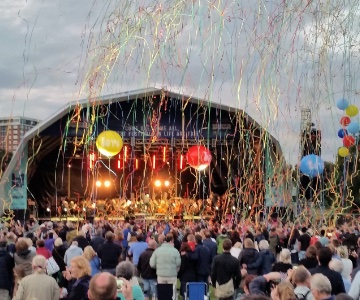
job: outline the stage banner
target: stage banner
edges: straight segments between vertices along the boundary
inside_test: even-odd
[[[11,202],[10,207],[13,210],[22,210],[27,209],[27,174],[26,174],[28,154],[28,148],[25,144],[23,150],[19,155],[17,164],[12,173],[10,179],[7,184],[8,184],[8,193]]]

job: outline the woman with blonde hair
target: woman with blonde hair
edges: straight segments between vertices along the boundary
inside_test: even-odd
[[[246,269],[248,274],[259,275],[260,273],[260,269],[262,257],[261,257],[259,252],[255,249],[254,243],[250,238],[246,238],[244,241],[243,249],[240,253],[239,257],[238,257],[240,264],[240,266],[244,269]]]
[[[272,290],[271,295],[271,299],[274,300],[293,300],[297,299],[297,298],[294,292],[294,288],[292,284],[289,282],[283,281],[278,284],[276,288]]]
[[[68,293],[67,300],[72,300],[87,299],[87,295],[89,287],[91,276],[91,267],[89,261],[85,258],[81,256],[77,256],[72,259],[70,263],[70,268],[66,268],[66,270],[63,274],[65,278],[69,281],[68,288],[67,287]]]
[[[349,280],[351,280],[351,274],[353,269],[353,265],[351,260],[348,258],[349,256],[348,248],[345,246],[340,246],[337,248],[337,252],[340,257],[342,262],[343,262],[343,270],[341,273],[341,275],[345,278]]]
[[[93,276],[100,272],[101,266],[100,260],[96,253],[92,247],[93,246],[86,246],[83,253],[83,257],[84,257],[89,261],[91,268],[91,276]]]
[[[273,266],[271,271],[274,272],[278,272],[287,273],[288,270],[293,268],[292,267],[291,258],[291,254],[290,250],[285,248],[284,250],[283,248],[279,255],[279,262],[275,263]]]
[[[24,268],[26,276],[32,274],[32,261],[35,256],[36,256],[36,252],[32,252],[29,248],[29,244],[27,243],[26,239],[22,238],[19,238],[19,239],[15,245],[16,251],[14,255],[14,259],[16,267],[17,266],[21,266]]]

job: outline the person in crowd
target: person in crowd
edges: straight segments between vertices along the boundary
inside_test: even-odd
[[[178,273],[178,277],[180,282],[180,295],[185,299],[186,284],[189,282],[195,282],[196,280],[196,263],[194,263],[194,261],[189,258],[187,254],[192,252],[192,251],[189,245],[185,242],[186,243],[182,243],[180,250],[181,256],[181,264],[180,269]]]
[[[83,250],[79,247],[78,248],[78,243],[77,241],[73,241],[71,244],[71,246],[65,251],[64,260],[65,264],[69,267],[72,259],[77,256],[81,256],[83,254]]]
[[[17,240],[17,236],[12,232],[8,232],[6,235],[7,243],[7,251],[8,251],[10,255],[14,256],[15,251],[16,253],[16,249],[15,245]]]
[[[173,243],[173,235],[170,233],[168,233],[163,244],[155,250],[153,254],[150,259],[150,266],[156,270],[157,278],[157,283],[162,284],[173,284],[174,288],[173,295],[177,294],[176,293],[177,273],[180,268],[181,262],[180,253],[174,248]]]
[[[208,249],[203,244],[201,235],[197,234],[195,236],[195,244],[196,242],[195,250],[187,253],[187,257],[191,259],[196,265],[196,281],[199,282],[203,282],[207,283],[208,277],[210,274],[211,265],[212,261],[210,259],[210,253]]]
[[[295,300],[297,299],[295,294],[294,292],[294,288],[290,282],[282,281],[272,290],[271,295],[271,299],[274,300]]]
[[[115,270],[118,263],[119,262],[122,251],[121,247],[118,245],[114,244],[114,233],[110,231],[108,231],[105,235],[105,239],[106,239],[105,243],[100,246],[98,252],[98,257],[100,258],[101,262],[101,268],[103,272],[108,272],[114,275],[115,275],[116,271]]]
[[[259,275],[259,270],[261,263],[261,261],[262,257],[261,257],[259,252],[255,249],[254,243],[250,238],[246,238],[244,241],[244,248],[241,252],[238,258],[241,268],[242,266],[245,270],[246,269],[248,274],[252,274]]]
[[[46,268],[47,262],[44,256],[40,255],[35,255],[32,260],[32,266],[33,274],[26,276],[20,281],[16,294],[13,298],[13,300],[43,299],[52,300],[59,300],[60,291],[55,279],[50,276],[46,275]]]
[[[279,255],[279,261],[274,264],[271,271],[274,272],[278,272],[287,273],[288,269],[292,269],[291,254],[290,250],[285,248],[286,249],[282,249]]]
[[[261,275],[269,273],[271,270],[273,265],[276,261],[275,255],[269,250],[269,243],[268,241],[264,239],[259,242],[259,251],[261,259],[261,264],[259,270],[259,275]]]
[[[144,238],[142,234],[138,234],[140,235],[137,235],[137,241],[130,246],[128,251],[128,255],[133,258],[132,259],[134,266],[137,267],[138,261],[141,254],[148,248],[148,244],[144,241]]]
[[[340,257],[343,264],[343,269],[341,273],[342,277],[345,278],[349,280],[351,280],[351,275],[353,267],[353,263],[352,262],[349,258],[349,251],[347,246],[340,246],[337,248],[337,252]]]
[[[21,280],[26,276],[25,271],[22,266],[15,266],[13,270],[13,279],[14,283],[13,286],[12,296],[15,297],[19,285]]]
[[[8,242],[4,239],[0,239],[0,299],[8,299],[10,294],[11,289],[12,291],[13,271],[14,265],[14,261],[13,257],[9,254],[6,248]]]
[[[291,277],[291,281],[294,285],[295,287],[294,292],[297,298],[298,299],[309,300],[313,300],[313,297],[310,288],[311,273],[303,266],[300,266],[292,272]]]
[[[265,240],[266,240],[261,228],[262,227],[256,227],[255,234],[255,240],[259,246],[260,241]]]
[[[312,275],[320,273],[327,277],[330,281],[332,290],[331,295],[336,295],[340,293],[344,293],[345,289],[343,281],[341,276],[338,272],[334,271],[329,268],[329,264],[332,258],[332,254],[331,250],[327,247],[322,247],[324,248],[319,249],[317,255],[319,263],[319,264],[316,268],[309,270]],[[315,294],[314,297],[315,299]]]
[[[317,255],[317,250],[315,246],[309,246],[306,251],[305,258],[299,261],[299,265],[303,265],[307,270],[315,268],[318,264]]]
[[[98,252],[99,247],[105,242],[105,240],[102,236],[102,230],[101,228],[97,228],[95,232],[95,235],[90,242],[90,247],[91,245],[95,252]]]
[[[40,239],[36,242],[37,249],[36,250],[36,254],[38,255],[42,255],[47,259],[49,259],[52,255],[52,254],[45,246],[45,241]]]
[[[351,284],[351,280],[343,276],[342,274],[344,267],[344,265],[342,261],[337,259],[332,259],[329,264],[329,268],[341,274],[345,289],[346,294],[350,289]]]
[[[329,248],[332,254],[332,258],[341,260],[341,258],[338,254],[337,250],[338,245],[339,247],[340,245],[338,240],[332,240],[331,243],[330,243],[325,247]],[[335,246],[336,244],[337,246]]]
[[[208,248],[210,253],[210,261],[212,262],[217,253],[217,246],[216,242],[213,241],[212,236],[210,230],[205,230],[204,233],[204,237],[203,242],[204,246]]]
[[[232,247],[230,250],[231,255],[235,257],[236,258],[238,258],[239,257],[242,250],[242,244],[240,242],[236,242]]]
[[[67,268],[63,274],[65,278],[69,281],[67,288],[68,295],[66,300],[75,300],[86,299],[89,287],[91,276],[91,269],[89,261],[82,256],[77,256],[71,259],[70,268]]]
[[[144,300],[144,295],[141,289],[135,276],[135,270],[134,266],[131,262],[127,261],[123,261],[118,264],[116,268],[116,277],[121,280],[121,278],[127,280],[132,287],[132,293],[133,299],[140,300]],[[119,291],[117,296],[121,299],[123,300],[125,299],[123,294]]]
[[[122,248],[124,237],[122,230],[120,228],[116,228],[114,231],[114,243],[118,245]]]
[[[330,242],[327,236],[326,235],[326,231],[325,229],[321,229],[320,234],[319,241],[323,247],[327,246],[329,243]]]
[[[222,254],[223,248],[223,244],[224,240],[229,238],[228,235],[227,229],[224,226],[221,231],[221,234],[218,235],[216,239],[217,247],[217,252],[218,254]]]
[[[144,292],[145,300],[150,300],[153,296],[155,299],[156,295],[156,270],[151,267],[150,264],[150,259],[152,255],[157,247],[157,244],[155,240],[151,239],[148,242],[148,248],[140,255],[137,267],[139,274],[142,279]]]
[[[32,274],[33,269],[32,268],[32,261],[33,259],[36,255],[36,253],[31,251],[28,244],[24,238],[20,238],[15,245],[16,249],[16,251],[14,255],[15,265],[19,266],[19,265],[23,267],[25,271],[25,274],[28,275]]]
[[[84,251],[85,247],[89,245],[89,242],[86,237],[86,233],[82,231],[79,231],[78,235],[73,238],[73,242],[74,241],[78,242],[78,246]]]
[[[91,276],[93,276],[101,272],[101,265],[100,260],[93,248],[91,246],[87,246],[84,250],[83,255],[89,262],[91,267]]]
[[[193,234],[188,234],[187,237],[187,243],[190,247],[192,251],[195,251],[196,244],[195,239],[195,235]]]
[[[311,284],[311,289],[313,296],[314,300],[333,300],[334,298],[332,295],[332,291],[333,289],[330,281],[327,277],[322,274],[314,274],[311,279],[310,286]]]
[[[71,245],[73,240],[77,235],[77,231],[74,227],[74,223],[70,221],[69,220],[66,224],[67,231],[66,233],[66,237],[67,245]]]
[[[52,255],[55,261],[58,265],[60,269],[61,272],[65,271],[66,267],[66,264],[64,260],[66,249],[63,244],[63,242],[61,238],[59,236],[54,242],[54,247],[52,251]]]
[[[307,231],[308,229],[305,227],[304,226],[301,230],[302,234],[301,235],[298,239],[298,252],[299,260],[301,260],[305,258],[307,248],[310,246],[311,237]]]
[[[98,274],[91,278],[89,286],[88,295],[89,300],[116,300],[117,298],[117,283],[115,277],[111,275],[111,274],[107,272],[103,272],[103,273]],[[133,299],[131,293],[131,298],[125,298],[125,300],[129,299]]]
[[[237,230],[233,230],[230,235],[230,239],[232,242],[233,247],[237,242],[242,243],[242,240],[241,240],[239,232]]]
[[[276,257],[277,251],[277,246],[281,245],[280,244],[280,240],[278,235],[276,231],[276,227],[272,227],[270,230],[269,237],[269,249]]]
[[[44,236],[45,248],[52,252],[54,246],[54,242],[57,237],[58,239],[58,237],[55,232],[55,231],[51,229],[51,230],[45,233]]]
[[[220,285],[224,285],[232,281],[233,285],[227,292],[229,293],[228,297],[223,297],[225,298],[220,297],[219,299],[232,299],[236,289],[238,288],[240,283],[241,277],[239,265],[239,261],[230,254],[230,250],[232,246],[232,243],[230,239],[225,239],[222,244],[223,248],[220,255],[216,256],[213,261],[211,271],[211,282],[214,288],[220,289]]]
[[[360,297],[360,272],[357,272],[351,283],[350,290],[348,291],[348,295],[352,297],[354,299],[359,299]]]
[[[252,281],[257,277],[256,275],[248,274],[246,275],[245,276],[243,282],[243,289],[245,294],[248,295],[250,294],[249,286]]]

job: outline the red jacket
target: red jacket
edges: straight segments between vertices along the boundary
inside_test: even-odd
[[[49,259],[52,255],[52,254],[47,248],[43,247],[39,247],[38,249],[37,247],[36,253],[37,255],[41,255],[45,257],[47,259]]]

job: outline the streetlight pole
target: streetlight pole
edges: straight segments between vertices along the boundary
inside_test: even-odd
[[[71,193],[71,165],[69,162],[68,167],[68,180],[67,193],[68,199],[70,199]]]

